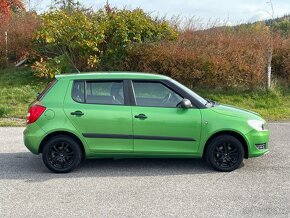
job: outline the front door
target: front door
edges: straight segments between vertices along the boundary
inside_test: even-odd
[[[64,109],[67,116],[72,123],[86,141],[91,151],[99,153],[101,152],[108,153],[117,152],[119,153],[126,152],[124,153],[133,152],[133,141],[132,136],[133,132],[132,127],[132,120],[131,107],[125,98],[127,96],[124,92],[124,85],[123,81],[111,81],[113,80],[106,81],[102,80],[90,81],[78,80],[80,81],[72,81],[64,103]]]
[[[201,125],[201,114],[199,109],[195,108],[185,109],[178,107],[178,103],[182,101],[183,97],[161,82],[135,81],[133,81],[133,88],[136,106],[132,106],[134,141],[134,152],[138,153],[167,154],[192,154],[197,153],[200,139]]]

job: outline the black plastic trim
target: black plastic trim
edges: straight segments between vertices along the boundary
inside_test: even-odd
[[[136,106],[136,102],[134,89],[132,80],[129,80],[128,86],[130,95],[129,94],[130,98],[131,106]]]
[[[133,135],[129,135],[115,134],[105,134],[89,133],[83,133],[82,135],[87,138],[109,138],[124,139],[133,139]]]
[[[130,87],[131,85],[131,81],[127,79],[124,79],[123,82],[124,98],[124,103],[126,106],[130,106],[132,105],[131,96],[131,91]]]
[[[153,140],[162,140],[177,141],[196,141],[196,140],[192,138],[179,137],[175,137],[159,136],[146,136],[140,135],[136,135],[132,138],[137,139]]]
[[[196,141],[194,138],[178,137],[157,136],[153,136],[135,135],[115,134],[107,134],[89,133],[83,133],[82,135],[87,138],[104,138],[127,139],[136,139],[153,140],[160,140],[177,141]]]

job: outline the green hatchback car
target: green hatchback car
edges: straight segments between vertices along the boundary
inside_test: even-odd
[[[43,161],[47,168],[56,173],[66,173],[77,167],[82,160],[91,158],[205,158],[212,167],[219,171],[231,171],[237,169],[245,158],[261,156],[268,152],[269,131],[266,122],[256,113],[231,106],[223,105],[201,97],[188,88],[168,77],[160,75],[140,73],[113,73],[92,73],[68,75],[60,75],[55,78],[30,106],[27,118],[27,124],[24,133],[24,142],[27,148],[34,154],[42,154]]]

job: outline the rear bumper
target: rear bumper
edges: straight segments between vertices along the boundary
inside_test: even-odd
[[[269,151],[269,131],[259,131],[253,130],[246,134],[246,136],[248,143],[248,154],[249,158],[254,157],[258,157],[268,153]],[[265,145],[264,149],[258,149],[256,146],[260,144],[265,144]]]
[[[26,128],[23,133],[24,141],[25,146],[33,153],[35,154],[39,154],[39,150],[40,144],[42,140],[45,135],[45,132],[36,124],[37,123],[27,124]]]

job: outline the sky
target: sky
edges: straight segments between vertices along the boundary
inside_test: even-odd
[[[179,16],[183,18],[194,18],[199,20],[204,23],[216,21],[229,24],[236,24],[248,22],[252,22],[269,18],[271,18],[271,8],[269,0],[178,0],[109,0],[110,5],[120,8],[124,8],[133,9],[139,7],[152,14],[152,15],[165,16],[169,18],[173,16]],[[272,0],[274,11],[274,17],[282,16],[286,14],[290,14],[290,0]],[[47,10],[52,0],[31,0],[31,8],[33,8],[40,12]],[[80,2],[86,6],[96,9],[103,7],[107,0],[80,0]],[[28,2],[28,0],[24,0],[24,2]]]

